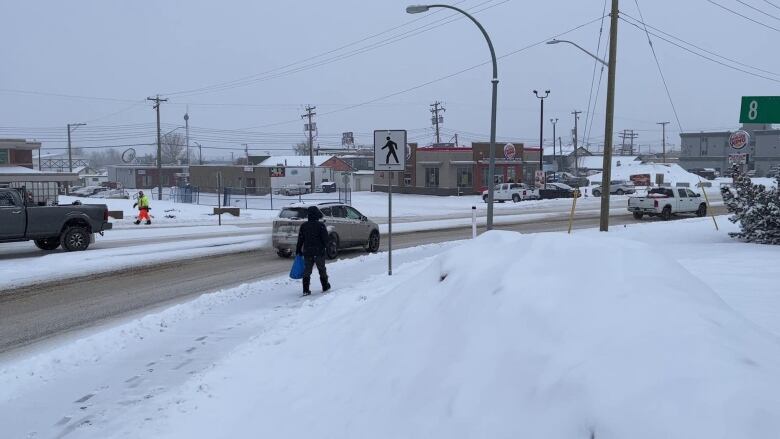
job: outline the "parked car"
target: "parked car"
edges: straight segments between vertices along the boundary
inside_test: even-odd
[[[610,189],[610,194],[622,195],[627,194],[632,194],[636,193],[636,189],[632,183],[624,180],[614,180],[610,182],[609,191]],[[601,196],[602,190],[603,192],[602,186],[598,186],[592,189],[593,196],[597,197]]]
[[[630,197],[628,201],[628,210],[633,213],[634,219],[641,219],[644,215],[653,216],[659,216],[664,220],[669,220],[673,215],[681,213],[694,213],[701,218],[707,214],[707,206],[705,202],[701,200],[701,195],[687,188],[653,188],[648,192],[647,196],[638,196]]]
[[[508,201],[519,202],[524,200],[537,199],[539,198],[538,190],[523,183],[503,183],[501,184],[497,184],[494,188],[494,201],[497,201],[501,203]],[[482,192],[482,198],[485,203],[488,203],[489,192],[486,190]]]
[[[99,192],[106,190],[107,189],[100,186],[87,186],[75,190],[71,190],[70,193],[71,195],[79,197],[89,197]]]
[[[279,195],[288,196],[296,196],[305,194],[310,192],[306,186],[294,184],[290,184],[282,187],[278,190]]]
[[[351,206],[341,203],[330,202],[332,203],[321,203],[316,205],[323,214],[322,222],[326,225],[330,239],[327,249],[327,258],[332,259],[336,258],[341,249],[361,246],[369,252],[377,252],[380,244],[379,226]],[[272,238],[272,245],[280,257],[290,257],[294,253],[297,242],[299,228],[302,223],[307,220],[307,210],[310,205],[298,204],[282,208],[277,218],[273,221]]]
[[[21,189],[0,188],[0,242],[16,242],[33,240],[36,246],[42,250],[54,250],[61,246],[67,251],[85,251],[94,239],[94,234],[103,232],[112,228],[112,224],[108,222],[108,209],[106,205],[83,205],[79,202],[69,205],[47,206],[37,206],[30,204],[31,197],[23,197],[24,193]]]
[[[554,183],[552,182],[562,183],[571,187],[576,188],[587,186],[589,185],[588,179],[584,177],[578,177],[568,172],[562,172],[554,174],[556,178],[551,182],[548,178],[548,183]]]
[[[688,171],[708,180],[712,180],[720,176],[719,172],[718,172],[713,168],[693,168]]]
[[[320,184],[321,192],[326,193],[332,193],[337,191],[337,187],[335,182],[324,182]]]
[[[544,187],[538,190],[540,200],[541,199],[572,198],[576,192],[578,197],[581,196],[580,192],[565,184],[561,183],[546,183]]]

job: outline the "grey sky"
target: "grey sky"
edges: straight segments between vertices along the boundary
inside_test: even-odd
[[[208,146],[269,149],[286,148],[304,137],[300,115],[305,104],[316,104],[321,145],[339,144],[342,131],[355,131],[358,143],[371,143],[373,128],[407,128],[413,141],[431,142],[429,104],[438,99],[445,103],[445,141],[456,131],[464,141],[486,140],[489,131],[490,65],[485,65],[450,78],[367,105],[344,110],[348,106],[368,101],[443,77],[488,60],[487,46],[476,28],[464,19],[349,57],[296,72],[289,72],[403,34],[451,15],[448,11],[409,16],[403,11],[408,1],[347,0],[279,2],[254,1],[48,1],[5,2],[2,8],[0,88],[118,100],[70,98],[0,91],[0,136],[20,135],[44,140],[44,147],[63,147],[66,123],[86,121],[90,124],[73,135],[78,146],[153,142],[154,112],[144,98],[159,93],[171,99],[162,105],[162,121],[168,129],[180,124],[188,103],[194,140]],[[569,141],[573,109],[587,110],[594,61],[571,46],[538,45],[499,60],[499,138],[517,138],[538,144],[538,101],[530,90],[552,90],[545,106],[545,139],[551,139],[550,116],[559,118],[558,135]],[[778,83],[731,70],[654,38],[655,47],[685,131],[737,128],[740,95],[777,95]],[[704,0],[638,0],[647,23],[713,52],[770,72],[780,73],[780,59],[771,53],[780,32],[746,21]],[[669,121],[668,140],[679,144],[678,129],[644,33],[621,21],[619,45],[616,130],[636,129],[642,145],[661,143],[657,121]],[[545,1],[465,0],[457,5],[480,10],[477,17],[489,31],[499,56],[601,17],[604,0]],[[283,67],[413,20],[418,21],[339,51],[273,73],[277,76],[238,87],[198,94],[168,94],[178,91],[207,87]],[[780,29],[780,9],[759,0],[745,0],[777,18],[755,12],[733,0],[714,1]],[[586,112],[580,116],[580,135],[595,144],[602,142],[606,71],[595,110],[592,130],[584,131]],[[563,36],[596,52],[600,21]],[[639,19],[634,0],[621,0],[621,11]],[[252,127],[254,134],[219,132],[206,129],[237,130]],[[778,74],[754,72],[780,81]],[[609,26],[604,22],[603,51]]]

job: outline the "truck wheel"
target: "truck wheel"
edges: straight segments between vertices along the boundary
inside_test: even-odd
[[[489,195],[483,195],[483,197],[482,198],[485,203],[488,203]]]
[[[595,197],[599,197],[601,196],[601,192],[598,190],[594,190],[593,189],[592,194]]]
[[[513,202],[516,203],[521,201],[521,199],[519,195],[517,194],[513,194],[512,197]]]
[[[705,203],[701,203],[696,213],[697,218],[698,217],[702,217],[706,216],[707,212],[707,208]]]
[[[633,218],[637,220],[641,220],[643,217],[643,212],[633,212]]]
[[[663,208],[663,209],[660,216],[661,216],[662,220],[666,221],[670,220],[672,215],[671,209],[670,205]]]
[[[61,236],[61,244],[64,250],[69,251],[82,251],[87,249],[90,243],[90,234],[86,228],[77,226],[72,226],[67,228]]]
[[[292,255],[292,251],[290,250],[286,250],[280,249],[277,251],[277,255],[282,258],[288,258]]]
[[[60,246],[60,242],[59,238],[46,238],[44,239],[39,239],[34,241],[35,244],[39,249],[47,251],[51,251],[56,249]]]
[[[330,238],[326,249],[326,255],[328,259],[334,259],[338,256],[339,244],[339,240],[337,234],[331,234],[329,238]]]

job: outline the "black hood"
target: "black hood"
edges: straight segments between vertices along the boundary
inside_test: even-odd
[[[315,206],[310,206],[307,210],[307,217],[309,221],[317,221],[321,218],[323,217],[323,216],[320,210]]]

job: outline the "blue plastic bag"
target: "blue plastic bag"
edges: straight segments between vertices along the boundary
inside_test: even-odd
[[[296,255],[290,273],[290,278],[295,279],[302,279],[305,269],[305,262],[303,256],[299,255]]]

